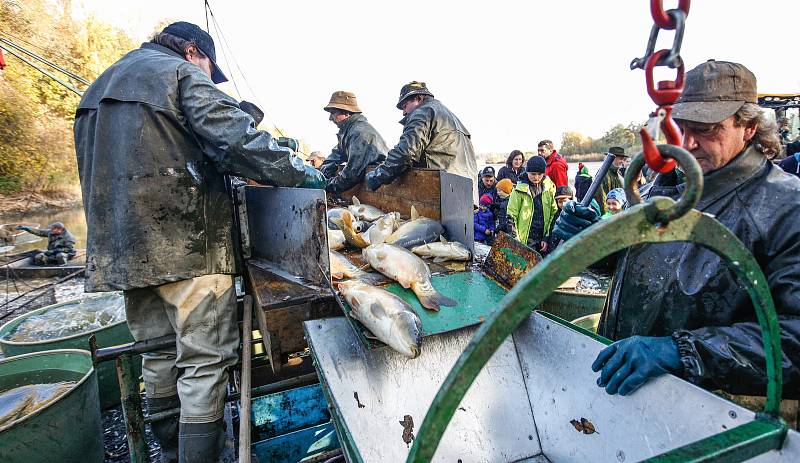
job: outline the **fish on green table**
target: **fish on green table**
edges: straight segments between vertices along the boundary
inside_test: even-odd
[[[433,242],[438,241],[440,236],[444,233],[444,229],[440,222],[426,217],[420,216],[413,204],[411,210],[411,220],[403,224],[384,241],[405,248],[409,248]]]
[[[440,241],[422,245],[411,248],[412,252],[422,257],[433,258],[433,262],[454,261],[466,261],[470,260],[472,256],[470,251],[464,245],[459,242],[453,241],[448,241],[442,236],[440,236]]]
[[[457,306],[456,301],[438,292],[432,285],[430,270],[428,266],[421,258],[410,251],[397,245],[385,243],[371,245],[362,251],[363,256],[373,269],[396,281],[405,288],[410,288],[415,294],[423,307],[432,310],[439,311],[441,306]]]
[[[421,353],[421,320],[410,305],[399,297],[385,290],[357,280],[350,280],[338,284],[339,291],[351,308],[350,316],[362,323],[377,339],[383,342],[396,351],[410,359],[416,358]]]
[[[359,199],[354,195],[352,198],[352,205],[348,206],[348,210],[353,214],[356,219],[371,222],[377,220],[385,214],[383,211],[376,207],[361,203]]]
[[[358,267],[343,255],[335,251],[330,250],[329,256],[331,275],[335,280],[350,279],[356,279],[369,284],[377,285],[388,282],[383,275],[372,272],[368,272]]]

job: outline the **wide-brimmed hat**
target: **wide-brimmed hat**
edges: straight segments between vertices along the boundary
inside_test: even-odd
[[[676,119],[711,124],[720,122],[735,114],[745,103],[757,103],[757,85],[755,75],[744,66],[738,63],[722,61],[709,60],[686,73],[684,90],[677,103],[673,106],[672,117]]]
[[[347,111],[353,113],[360,113],[362,112],[358,106],[356,96],[354,93],[346,91],[335,91],[331,96],[329,103],[324,108],[325,111],[329,111],[332,109],[337,109]]]
[[[403,101],[412,96],[419,95],[427,95],[432,97],[434,96],[428,89],[424,82],[413,81],[401,87],[400,96],[396,107],[401,110]]]
[[[608,153],[617,156],[625,157],[629,157],[629,155],[625,153],[624,148],[618,146],[614,146],[609,148]]]
[[[204,54],[209,58],[212,64],[212,71],[211,78],[214,83],[219,84],[227,81],[228,79],[217,64],[216,60],[215,47],[212,37],[205,31],[198,26],[188,22],[181,21],[170,24],[161,32],[175,36],[194,43],[200,50]]]

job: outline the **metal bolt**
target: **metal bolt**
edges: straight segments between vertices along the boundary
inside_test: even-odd
[[[622,450],[618,450],[616,454],[616,457],[619,462],[624,462],[625,460],[625,455],[623,451]]]
[[[728,412],[728,416],[729,414],[730,418],[735,419],[737,418],[737,413],[735,411],[731,410]]]

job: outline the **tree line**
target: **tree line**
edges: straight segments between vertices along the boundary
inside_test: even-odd
[[[600,138],[594,139],[575,131],[569,131],[562,134],[560,153],[569,159],[582,161],[601,160],[609,147],[616,146],[623,147],[627,153],[635,153],[641,150],[641,141],[639,133],[644,124],[632,122],[626,125],[617,124],[612,127]]]
[[[79,97],[6,52],[6,68],[0,72],[0,194],[23,192],[52,193],[76,190],[78,182],[72,127]],[[129,36],[92,16],[79,20],[73,19],[70,0],[0,0],[0,37],[11,41],[78,75],[91,82],[104,70],[123,55],[138,45]],[[75,81],[69,81],[83,91],[84,86]]]

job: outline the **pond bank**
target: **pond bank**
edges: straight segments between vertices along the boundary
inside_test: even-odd
[[[34,213],[39,214],[58,211],[66,209],[71,209],[82,205],[81,196],[79,190],[75,192],[62,192],[42,194],[38,193],[16,193],[9,195],[0,195],[0,218],[17,217],[21,215]]]

